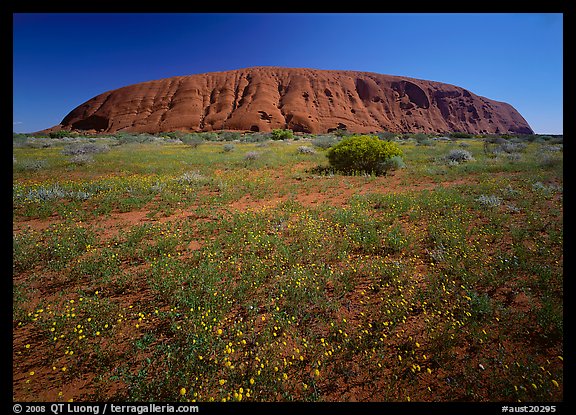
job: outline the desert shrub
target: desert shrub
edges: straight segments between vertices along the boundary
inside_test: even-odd
[[[480,195],[479,197],[475,199],[481,206],[486,207],[495,207],[499,206],[502,202],[502,200],[500,197],[493,195]]]
[[[223,152],[230,152],[234,150],[235,148],[236,147],[232,144],[224,144],[223,148]]]
[[[522,155],[518,153],[506,153],[506,158],[510,161],[514,162],[519,161],[522,159]]]
[[[55,138],[74,137],[78,137],[79,135],[78,133],[69,131],[61,130],[59,131],[54,131],[49,133],[48,136],[51,138]]]
[[[541,147],[542,151],[552,152],[556,152],[564,150],[563,149],[563,144],[559,144],[561,145],[544,145]]]
[[[288,129],[285,130],[281,129],[273,129],[271,133],[271,138],[274,140],[281,140],[292,139],[293,137],[293,131]]]
[[[16,161],[15,167],[19,170],[26,171],[37,171],[46,168],[48,165],[48,161],[45,159],[24,159]]]
[[[334,129],[329,129],[328,132],[330,132],[334,134],[338,137],[344,137],[348,136],[353,135],[353,134],[349,132],[344,128],[338,128]]]
[[[13,147],[16,148],[23,148],[27,146],[29,139],[28,141],[28,136],[27,136],[23,134],[18,134],[14,133],[13,136]]]
[[[547,185],[539,181],[536,182],[532,184],[532,188],[535,192],[543,194],[546,196],[548,196],[552,195],[557,192],[562,192],[562,187],[553,184]]]
[[[87,143],[82,143],[80,144],[72,144],[64,147],[61,152],[62,154],[71,156],[103,153],[110,150],[109,146],[105,144]]]
[[[417,140],[416,146],[433,146],[435,143],[432,139],[428,138],[423,139]]]
[[[169,132],[164,132],[161,136],[165,139],[180,140],[180,139],[185,133],[181,131],[173,131]]]
[[[66,197],[68,193],[62,188],[57,184],[53,184],[55,185],[42,186],[36,189],[29,190],[27,196],[26,194],[26,199],[31,200],[47,201],[57,199],[61,199]]]
[[[224,141],[231,141],[240,140],[242,135],[238,132],[232,131],[226,131],[219,134],[219,138]]]
[[[471,138],[472,136],[473,135],[468,133],[462,132],[454,132],[448,135],[452,138]]]
[[[562,162],[562,156],[559,156],[554,153],[546,152],[548,153],[542,153],[538,158],[538,163],[541,167],[546,169],[551,168],[553,168],[559,166]]]
[[[191,171],[189,172],[185,172],[175,180],[180,184],[187,184],[202,183],[207,181],[207,178],[198,171]]]
[[[504,152],[509,154],[522,152],[526,149],[527,145],[526,143],[518,142],[513,142],[505,140],[505,141],[501,142],[497,148],[496,147],[495,152]]]
[[[395,142],[383,141],[376,136],[360,135],[348,137],[329,149],[327,155],[329,162],[335,169],[346,173],[359,172],[364,172],[378,174],[385,174],[389,166],[386,162],[393,157],[402,155],[402,151]]]
[[[149,134],[138,134],[132,133],[120,132],[112,136],[118,141],[118,145],[130,144],[139,143],[147,143],[157,141],[159,138]]]
[[[383,162],[383,168],[387,171],[392,170],[396,170],[407,167],[402,158],[402,157],[398,156],[394,156],[390,158]]]
[[[85,165],[94,162],[94,160],[91,154],[77,154],[72,156],[71,156],[69,160],[72,164],[79,165]]]
[[[459,163],[474,160],[471,153],[469,151],[462,149],[453,149],[446,155],[446,159],[448,162],[455,163]]]
[[[396,133],[385,131],[375,134],[382,140],[384,140],[388,141],[393,140],[398,135],[394,134]]]
[[[28,134],[24,133],[21,133],[13,132],[13,140],[17,140],[26,139],[28,138]]]
[[[214,132],[204,132],[197,134],[205,141],[218,141],[220,138],[218,134]]]
[[[249,161],[253,161],[259,158],[260,154],[260,153],[253,151],[249,151],[251,152],[247,152],[244,156],[244,160]]]
[[[254,142],[263,142],[270,139],[270,133],[256,132],[255,133],[245,134],[242,139],[242,141],[251,143]]]
[[[321,135],[314,138],[311,142],[313,146],[323,149],[327,149],[333,146],[339,142],[339,140],[336,136],[332,135]]]
[[[304,146],[300,146],[297,148],[297,152],[300,154],[315,154],[316,152],[312,147]]]
[[[69,199],[86,200],[92,196],[92,193],[83,191],[66,190],[57,183],[52,185],[41,186],[37,188],[28,190],[26,194],[15,195],[17,199],[22,199],[34,202],[43,202],[67,198]]]
[[[180,140],[186,145],[190,147],[195,148],[204,143],[204,139],[201,135],[194,133],[190,133],[192,134],[187,134],[180,137]]]
[[[156,193],[160,193],[165,189],[166,185],[165,183],[160,181],[156,181],[155,183],[150,186],[150,191]]]
[[[42,137],[31,136],[27,138],[15,140],[13,142],[13,147],[22,148],[31,148],[36,149],[49,148],[56,144],[57,139],[53,139]]]
[[[412,138],[415,140],[418,146],[431,146],[435,144],[435,143],[431,138],[431,137],[423,133],[415,133],[417,134],[413,134]]]
[[[563,144],[563,136],[558,136],[554,137],[551,137],[548,141],[549,144]]]
[[[515,197],[519,195],[520,193],[520,191],[516,189],[514,189],[509,183],[507,186],[501,189],[502,193],[507,197]]]

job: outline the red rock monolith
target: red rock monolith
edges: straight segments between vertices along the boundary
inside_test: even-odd
[[[361,133],[384,131],[399,132],[445,133],[457,131],[478,134],[509,133],[532,134],[532,130],[526,121],[511,105],[479,96],[463,88],[444,83],[368,72],[272,67],[254,67],[243,69],[175,77],[140,83],[105,92],[87,101],[70,112],[59,125],[45,131],[66,130],[111,133],[122,131],[154,133],[176,131],[200,131],[233,130],[266,132],[276,128],[291,129],[296,132],[323,133],[339,129]]]

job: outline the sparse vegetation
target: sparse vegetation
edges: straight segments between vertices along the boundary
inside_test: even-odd
[[[325,135],[278,142],[261,133],[203,135],[201,145],[191,149],[181,139],[187,132],[159,135],[121,133],[109,136],[46,138],[15,136],[13,148],[13,397],[15,401],[305,401],[377,400],[386,402],[427,401],[554,402],[563,401],[563,150],[549,149],[554,138],[507,137],[506,142],[525,145],[495,154],[483,152],[486,138],[465,137],[466,150],[455,140],[434,140],[433,146],[419,146],[414,138],[386,141],[373,136],[354,146],[343,172],[331,167],[328,155],[356,140]],[[361,169],[370,173],[397,168],[395,175],[350,174]],[[379,158],[361,151],[376,139]],[[93,158],[89,165],[70,163],[77,156]],[[456,152],[454,165],[446,165],[452,150]],[[91,152],[95,145],[108,151]]]
[[[110,150],[109,146],[105,144],[83,143],[78,143],[65,146],[62,150],[62,154],[71,156],[82,155],[97,154],[107,152]]]

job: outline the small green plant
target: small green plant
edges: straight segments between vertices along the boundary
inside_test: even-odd
[[[328,150],[327,156],[330,163],[335,169],[347,173],[361,172],[372,173],[379,175],[384,175],[390,168],[388,161],[393,157],[398,156],[402,156],[402,152],[396,143],[382,140],[375,136],[361,135],[346,138],[336,145]]]
[[[274,129],[273,129],[271,133],[271,138],[274,140],[282,140],[291,139],[293,138],[293,134],[292,130]]]

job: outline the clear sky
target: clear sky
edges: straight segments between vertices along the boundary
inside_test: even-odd
[[[57,125],[72,109],[100,93],[139,82],[177,76],[258,66],[275,66],[366,71],[449,83],[465,88],[478,95],[512,104],[538,134],[563,134],[563,14],[502,13],[462,14],[411,13],[401,14],[320,13],[160,14],[53,14],[24,14],[13,14],[13,131],[32,132]]]

